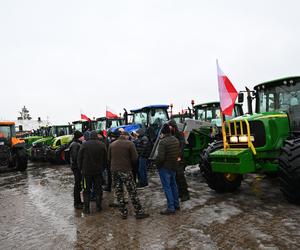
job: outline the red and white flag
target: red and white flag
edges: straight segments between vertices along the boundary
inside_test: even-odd
[[[219,66],[217,61],[218,82],[219,93],[221,109],[222,113],[225,115],[231,116],[232,115],[232,111],[234,107],[236,98],[237,98],[238,94],[238,93],[233,85],[229,79],[222,71]]]
[[[81,120],[85,120],[89,121],[91,119],[89,118],[84,114],[81,113]]]
[[[117,118],[120,117],[116,114],[117,113],[113,111],[110,107],[106,106],[106,118]]]

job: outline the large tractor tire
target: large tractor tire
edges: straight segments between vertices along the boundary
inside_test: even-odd
[[[207,183],[209,187],[219,193],[229,192],[233,192],[239,188],[241,184],[242,178],[242,174],[227,173],[213,172],[212,169],[211,164],[210,153],[211,153],[222,148],[223,146],[223,141],[213,141],[215,142],[209,144],[207,148],[205,149],[200,157],[201,157],[200,164],[199,164],[201,172]]]
[[[279,174],[280,188],[287,200],[292,203],[296,204],[300,204],[300,138],[296,139],[286,140],[284,145],[281,150],[281,154],[279,158]]]
[[[21,171],[25,171],[27,169],[28,159],[25,148],[23,149],[19,149],[16,154],[15,161],[17,170]]]

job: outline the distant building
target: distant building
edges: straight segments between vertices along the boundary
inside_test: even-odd
[[[38,120],[18,120],[20,119],[13,121],[15,122],[16,130],[17,131],[30,131],[35,130],[41,127],[50,126],[51,126],[51,123],[47,120],[48,121],[44,121],[39,118]]]

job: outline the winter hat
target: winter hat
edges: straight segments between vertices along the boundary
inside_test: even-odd
[[[90,139],[90,130],[89,132],[88,130],[83,133],[84,138],[86,141]]]
[[[91,140],[96,139],[98,139],[98,136],[96,131],[94,130],[90,132],[90,138]]]
[[[161,133],[164,134],[170,134],[171,132],[168,124],[164,124],[161,130]]]
[[[74,132],[74,139],[77,140],[81,137],[83,136],[82,132],[81,132],[77,130]]]

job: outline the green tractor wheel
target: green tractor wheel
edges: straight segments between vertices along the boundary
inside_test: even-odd
[[[300,138],[296,139],[286,140],[284,146],[281,150],[281,154],[279,158],[279,173],[280,188],[287,200],[292,203],[300,204]]]
[[[242,174],[226,173],[213,172],[211,166],[210,158],[209,157],[210,153],[211,153],[222,148],[223,146],[223,141],[216,141],[212,143],[202,152],[201,159],[199,166],[200,166],[200,170],[207,183],[209,187],[219,193],[228,192],[232,192],[236,190],[240,187],[242,179]]]

